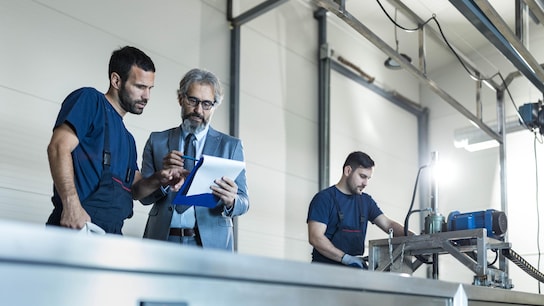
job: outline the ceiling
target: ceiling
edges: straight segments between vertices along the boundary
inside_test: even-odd
[[[439,24],[447,40],[463,58],[479,63],[477,69],[483,76],[490,76],[498,71],[498,67],[511,67],[509,71],[500,72],[505,75],[518,70],[504,55],[499,57],[505,61],[503,63],[491,62],[486,59],[494,54],[502,54],[460,11],[453,3],[470,2],[484,2],[490,4],[511,31],[515,33],[515,23],[516,1],[498,0],[477,1],[439,0],[378,0],[374,1],[362,0],[345,0],[345,10],[392,48],[395,49],[395,27],[383,10],[385,10],[394,20],[395,12],[395,7],[399,7],[397,14],[397,23],[406,28],[416,28],[417,24],[414,19],[405,14],[402,8],[408,9],[417,15],[420,20],[426,21],[435,15],[435,20],[431,20],[427,25],[427,29],[431,28],[438,35],[429,35],[429,30],[427,30],[425,45],[426,54],[427,72],[431,72],[457,60],[453,53],[439,36]],[[397,28],[398,46],[398,52],[407,54],[413,59],[412,64],[417,66],[418,50],[419,46],[418,33],[414,31],[410,32]],[[544,31],[544,27],[535,19],[533,15],[521,14],[525,21],[525,29],[532,31]],[[536,1],[540,5],[540,0],[533,1],[523,0],[522,4]],[[533,54],[535,58],[540,58]]]
[[[543,0],[448,0],[378,0],[374,1],[352,0],[311,0],[318,6],[322,7],[342,20],[358,33],[400,64],[403,69],[413,75],[495,140],[501,141],[501,136],[426,76],[431,72],[453,61],[460,61],[466,70],[474,79],[478,78],[497,91],[503,91],[515,76],[521,75],[531,82],[540,92],[544,92],[544,69],[536,55],[543,52],[531,52],[529,37],[543,37],[541,32],[544,19]],[[410,63],[398,53],[405,53],[415,60]],[[425,56],[419,56],[419,50],[425,50]],[[424,35],[420,35],[419,27],[425,29]],[[426,64],[426,68],[421,68],[422,61]],[[501,78],[496,78],[499,71]]]

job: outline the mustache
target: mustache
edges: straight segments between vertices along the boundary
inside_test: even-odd
[[[197,113],[191,113],[187,114],[184,116],[183,117],[184,120],[190,117],[196,117],[200,119],[204,120],[204,117],[201,115]]]

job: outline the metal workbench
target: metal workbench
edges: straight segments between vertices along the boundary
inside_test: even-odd
[[[433,280],[402,276],[398,274],[359,270],[345,267],[282,260],[178,246],[163,242],[116,236],[84,236],[73,231],[57,228],[46,228],[38,225],[0,221],[0,305],[79,305],[170,305],[352,305],[439,305],[450,306],[473,305],[544,305],[544,299],[539,295]]]

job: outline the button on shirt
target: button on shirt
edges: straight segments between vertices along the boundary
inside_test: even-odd
[[[181,214],[174,210],[171,221],[170,228],[194,228],[196,220],[195,215],[194,207],[193,205]],[[209,126],[207,126],[204,130],[196,134],[195,135],[196,139],[195,144],[195,150],[196,154],[195,158],[199,159],[201,157]],[[183,131],[180,136],[181,136],[180,142],[180,146],[179,150],[182,151],[185,146],[185,138],[189,134]]]

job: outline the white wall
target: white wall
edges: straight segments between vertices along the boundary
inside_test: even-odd
[[[197,66],[210,69],[218,75],[227,89],[224,104],[217,110],[212,126],[228,133],[229,75],[229,26],[226,20],[226,0],[162,0],[156,3],[140,0],[93,1],[55,0],[0,0],[0,68],[0,147],[0,218],[43,224],[51,210],[52,183],[47,163],[46,148],[60,104],[69,92],[83,86],[93,86],[104,92],[107,88],[107,62],[112,50],[127,44],[141,48],[153,58],[157,68],[156,85],[150,102],[142,116],[128,115],[125,120],[130,131],[134,134],[140,154],[150,132],[179,124],[179,110],[174,96],[178,81],[187,70]],[[243,26],[241,34],[241,79],[240,136],[244,142],[251,207],[247,214],[239,218],[239,253],[309,262],[311,248],[307,242],[306,217],[309,202],[318,189],[317,148],[317,22],[313,17],[314,8],[306,0],[289,1]],[[417,172],[417,123],[415,118],[369,90],[333,71],[331,78],[331,185],[339,179],[342,162],[351,151],[361,150],[370,154],[377,163],[375,174],[367,190],[377,201],[386,214],[402,222],[408,209]],[[451,210],[472,211],[499,206],[497,160],[496,150],[470,154],[452,147],[453,129],[468,123],[450,107],[419,84],[405,72],[386,70],[382,64],[386,56],[335,17],[330,15],[328,26],[330,47],[377,79],[376,85],[395,90],[417,102],[421,101],[431,109],[431,151],[438,150],[442,159],[454,159],[458,176],[451,185],[443,185],[441,191],[441,207],[444,214]],[[510,197],[521,195],[516,190],[527,188],[525,200],[511,199],[512,207],[516,201],[533,219],[535,205],[531,204],[534,184],[528,153],[527,139],[509,139],[510,143],[525,147],[519,152],[509,145],[509,172],[528,184],[520,186],[510,179]],[[434,75],[461,99],[472,102],[473,97],[465,88],[475,88],[461,71],[450,73],[450,67]],[[526,220],[510,211],[510,237],[515,240],[514,248],[528,256],[535,255],[534,239],[517,243],[524,234],[512,224],[527,224]],[[149,209],[135,202],[135,216],[127,221],[124,230],[126,236],[141,237]],[[440,268],[444,279],[471,282],[471,273],[457,275],[460,264],[452,263]],[[236,16],[254,6],[256,1],[239,1],[235,9]],[[384,234],[375,227],[369,227],[368,239],[385,238]],[[410,229],[419,233],[419,220],[412,216]],[[493,99],[493,93],[486,92],[486,99]],[[519,165],[519,161],[527,161],[530,165]],[[535,290],[529,284],[522,289]]]

